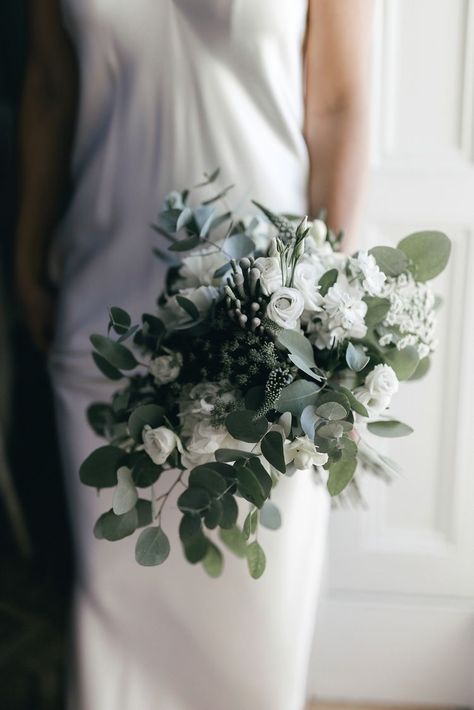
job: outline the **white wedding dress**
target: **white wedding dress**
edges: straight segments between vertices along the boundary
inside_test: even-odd
[[[81,461],[102,442],[86,424],[85,409],[93,401],[107,401],[116,385],[102,378],[90,356],[89,334],[106,330],[108,306],[126,307],[136,321],[143,311],[150,312],[163,283],[164,266],[151,252],[162,243],[150,227],[167,192],[200,182],[203,172],[222,168],[215,189],[237,184],[229,199],[235,206],[252,196],[274,210],[305,213],[309,161],[302,133],[303,105],[302,47],[308,6],[305,0],[63,0],[64,18],[77,50],[81,74],[79,113],[73,158],[74,196],[52,242],[51,265],[60,286],[57,332],[49,363],[56,398],[58,427],[79,564],[75,613],[74,659],[69,706],[75,710],[303,710],[307,670],[324,553],[329,504],[327,493],[306,470],[282,481],[271,496],[282,512],[283,526],[279,531],[262,530],[259,539],[267,554],[268,566],[261,580],[250,579],[244,561],[227,551],[223,576],[216,580],[184,560],[177,534],[178,512],[172,503],[162,523],[172,542],[171,555],[162,567],[142,568],[134,560],[135,535],[117,544],[95,539],[91,530],[98,515],[110,507],[110,491],[96,492],[79,484],[78,471]]]

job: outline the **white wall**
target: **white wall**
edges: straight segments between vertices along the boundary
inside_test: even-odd
[[[411,438],[375,442],[402,465],[405,473],[390,488],[368,481],[369,512],[333,514],[327,575],[327,591],[319,613],[310,678],[310,694],[332,699],[474,705],[474,354],[474,0],[377,0],[374,47],[372,175],[365,243],[395,244],[402,236],[421,228],[444,229],[453,240],[453,256],[448,272],[434,284],[444,300],[439,329],[440,346],[432,370],[424,380],[407,384],[394,402],[393,411],[401,420],[416,426]]]

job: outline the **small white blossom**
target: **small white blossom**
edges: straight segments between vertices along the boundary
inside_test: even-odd
[[[321,349],[330,347],[348,338],[363,338],[367,332],[367,327],[364,320],[367,310],[367,304],[362,300],[363,292],[359,289],[350,285],[344,275],[340,274],[337,281],[328,291],[323,301],[323,312],[320,317],[309,324],[307,330],[311,340]]]
[[[367,293],[372,296],[379,296],[386,280],[386,276],[379,268],[374,257],[366,251],[360,250],[355,258],[349,258],[349,267],[354,276],[359,276],[362,286]]]
[[[306,436],[301,437],[297,437],[291,442],[285,444],[284,448],[285,462],[289,463],[293,462],[295,468],[303,470],[311,468],[313,465],[320,466],[324,465],[328,459],[328,454],[319,452],[315,444]]]
[[[299,329],[299,319],[304,310],[305,303],[302,294],[294,288],[286,287],[282,287],[273,293],[270,301],[267,306],[266,315],[278,325],[287,329]]]
[[[171,430],[165,426],[161,426],[154,429],[145,424],[143,431],[143,441],[145,451],[155,464],[160,465],[164,464],[168,457],[176,447],[181,453],[183,449],[181,442],[177,435]]]
[[[154,379],[154,382],[158,385],[164,385],[176,380],[180,373],[183,362],[183,358],[180,352],[170,352],[169,354],[160,356],[152,360],[149,366],[149,370]]]

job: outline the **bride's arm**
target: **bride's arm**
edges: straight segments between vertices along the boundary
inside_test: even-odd
[[[363,208],[367,184],[368,166],[369,92],[370,75],[369,62],[374,0],[310,0],[307,37],[305,49],[306,77],[305,133],[311,164],[309,200],[312,216],[322,207],[326,208],[329,225],[336,231],[345,229],[344,249],[349,252],[354,245]]]
[[[20,111],[20,199],[16,246],[16,282],[21,307],[35,343],[42,349],[47,349],[50,334],[53,304],[45,282],[45,258],[49,240],[60,210],[68,177],[69,155],[74,123],[76,94],[76,75],[74,59],[60,14],[60,0],[32,0],[29,4],[29,50]]]

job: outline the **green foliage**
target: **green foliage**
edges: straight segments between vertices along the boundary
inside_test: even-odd
[[[443,271],[447,265],[449,259],[451,248],[451,243],[448,237],[444,233],[437,231],[421,231],[410,234],[398,243],[398,249],[405,253],[409,260],[409,269],[417,281],[425,282],[432,279]]]
[[[407,256],[402,250],[386,246],[376,246],[369,250],[369,254],[373,256],[380,270],[388,277],[395,277],[406,271],[408,267],[408,260]]]
[[[339,495],[351,481],[355,473],[357,466],[357,445],[350,439],[346,438],[342,440],[343,447],[341,451],[341,457],[329,465],[329,473],[327,485],[328,490],[331,496]]]
[[[266,432],[268,428],[268,422],[266,418],[262,416],[257,416],[254,411],[244,409],[242,410],[235,410],[228,415],[225,422],[227,429],[232,436],[237,439],[245,442],[254,443],[258,442]]]
[[[261,442],[261,450],[263,455],[272,466],[282,473],[286,473],[286,467],[283,449],[283,440],[281,434],[276,431],[269,431],[263,438]]]
[[[383,355],[385,362],[393,368],[399,380],[405,380],[410,378],[414,373],[418,367],[419,359],[418,350],[413,346],[408,346],[399,351],[397,348],[391,348],[385,351]]]
[[[293,330],[280,330],[277,339],[277,343],[288,350],[289,354],[289,358],[297,367],[316,380],[324,380],[324,374],[320,371],[315,362],[314,357],[313,346],[303,334]]]
[[[334,268],[324,273],[321,277],[319,281],[319,292],[322,296],[326,296],[326,295],[329,290],[336,282],[339,274],[338,270]]]
[[[114,368],[118,370],[130,370],[136,367],[138,364],[132,352],[123,345],[105,336],[98,334],[90,335],[90,341],[99,355],[103,358]]]
[[[258,541],[252,541],[247,547],[247,561],[250,574],[252,578],[257,579],[261,577],[265,570],[266,564],[266,558],[263,550]]]
[[[109,330],[112,329],[119,335],[125,334],[129,329],[131,325],[131,318],[129,314],[124,310],[118,307],[111,307],[109,311]]]
[[[222,494],[226,491],[228,484],[225,478],[218,472],[203,465],[192,470],[189,477],[188,485],[191,487],[199,487],[205,489],[212,495],[217,495]]]
[[[363,346],[359,345],[355,345],[354,346],[352,342],[348,342],[346,350],[346,362],[350,369],[356,372],[360,372],[369,364],[370,358],[365,352]]]
[[[178,508],[184,513],[199,513],[205,510],[209,506],[211,498],[207,490],[197,487],[191,487],[182,492],[177,501]]]
[[[428,356],[421,359],[412,375],[407,379],[412,380],[417,380],[422,378],[426,375],[430,368],[431,362],[430,357]]]
[[[94,534],[97,539],[105,539],[109,541],[116,541],[124,538],[134,533],[138,526],[138,516],[137,509],[135,508],[122,515],[116,515],[112,509],[101,515],[97,521],[94,528]]]
[[[272,480],[261,464],[258,459],[250,459],[245,464],[241,462],[236,462],[235,467],[237,474],[238,489],[241,495],[260,509],[271,491],[272,484]]]
[[[252,507],[246,517],[244,521],[243,529],[243,533],[244,537],[248,540],[250,536],[254,534],[257,528],[258,523],[259,519],[259,509],[256,507]]]
[[[251,254],[255,249],[255,245],[252,239],[250,239],[246,234],[234,234],[226,239],[223,244],[223,250],[229,258],[238,260]]]
[[[382,420],[370,422],[367,425],[368,430],[373,434],[383,437],[389,437],[391,438],[402,437],[413,433],[413,429],[409,426],[397,420]]]
[[[117,483],[117,469],[126,461],[126,453],[121,449],[115,446],[106,445],[94,450],[84,461],[81,465],[79,473],[80,479],[83,484],[97,488],[114,487]]]
[[[229,529],[219,529],[219,536],[226,546],[236,555],[243,558],[246,556],[247,550],[247,541],[241,530],[236,526]]]
[[[131,476],[131,471],[125,467],[120,467],[117,472],[117,485],[114,493],[113,502],[113,510],[116,515],[123,515],[133,509],[138,499],[138,493]]]
[[[151,486],[158,480],[163,470],[162,466],[155,464],[146,453],[142,453],[134,462],[132,468],[132,477],[134,482],[137,487],[144,488]]]
[[[367,312],[364,319],[366,324],[369,328],[377,325],[383,321],[390,309],[390,302],[387,298],[366,296],[363,299],[367,306]]]
[[[281,514],[277,506],[270,500],[266,500],[260,512],[259,520],[262,525],[267,528],[272,530],[276,530],[280,528],[282,522],[281,518]]]
[[[315,412],[318,416],[327,420],[334,421],[345,419],[347,415],[347,411],[341,404],[336,401],[329,401],[319,405],[316,409]]]
[[[236,449],[217,449],[214,454],[217,461],[220,462],[224,462],[235,461],[239,459],[245,459],[257,456],[257,453],[247,452]]]
[[[164,411],[163,407],[153,404],[145,404],[135,408],[131,414],[128,421],[128,429],[131,437],[138,443],[143,443],[142,435],[145,425],[148,425],[154,428],[161,426],[164,421]]]
[[[153,566],[161,564],[166,560],[169,555],[170,549],[170,544],[168,538],[160,526],[151,526],[143,530],[138,537],[135,549],[135,556],[138,563],[143,566]]]
[[[219,548],[213,543],[209,541],[206,554],[202,560],[203,567],[209,576],[214,578],[219,577],[222,573],[224,565],[223,555]]]
[[[114,367],[103,357],[97,352],[93,352],[92,357],[96,365],[101,372],[109,379],[114,380],[118,380],[124,377],[123,373],[115,367]]]
[[[294,416],[299,416],[305,407],[315,402],[320,388],[317,384],[306,380],[296,380],[283,389],[276,404],[278,411],[283,412],[291,412]]]

